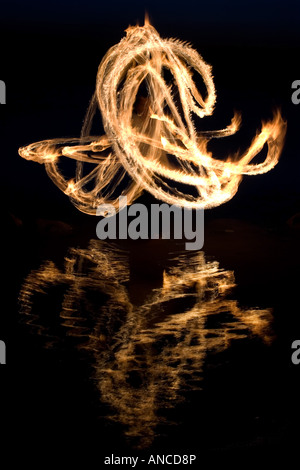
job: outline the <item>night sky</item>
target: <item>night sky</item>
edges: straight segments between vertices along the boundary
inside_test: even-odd
[[[1,79],[5,81],[7,89],[7,106],[0,111],[4,129],[2,151],[5,155],[2,163],[7,176],[4,183],[12,194],[9,198],[13,211],[26,210],[24,198],[38,185],[42,191],[38,200],[46,203],[48,190],[57,201],[65,200],[54,188],[39,165],[22,161],[17,153],[18,147],[43,139],[66,136],[78,136],[88,103],[94,90],[97,68],[105,52],[122,38],[127,25],[143,24],[144,15],[147,11],[151,21],[162,37],[175,37],[191,43],[213,68],[217,95],[216,114],[211,120],[215,128],[224,127],[231,118],[234,110],[241,111],[245,129],[249,129],[248,141],[241,134],[231,148],[236,150],[247,144],[260,125],[261,119],[268,119],[274,108],[280,107],[288,122],[286,152],[274,171],[262,177],[247,178],[242,189],[257,192],[281,188],[296,189],[300,166],[295,150],[299,110],[291,102],[291,83],[298,78],[300,37],[299,30],[300,4],[296,1],[264,1],[239,2],[155,2],[53,2],[43,5],[37,2],[2,2],[1,15]],[[290,173],[290,162],[296,170]],[[24,200],[20,205],[15,198]],[[97,131],[101,132],[101,123]]]
[[[2,1],[1,21],[21,22],[28,21],[33,23],[38,22],[60,23],[66,25],[73,23],[80,24],[104,24],[108,22],[112,25],[115,21],[127,23],[142,19],[146,9],[152,18],[161,22],[208,24],[212,25],[218,23],[226,29],[226,24],[231,23],[247,25],[256,27],[260,25],[268,26],[268,30],[278,27],[282,31],[296,32],[299,10],[299,3],[295,0],[289,0],[284,2],[267,0],[261,1],[257,0],[251,1],[247,0],[242,3],[237,1],[224,2],[220,0],[208,2],[187,1],[183,3],[176,1],[170,2],[150,1],[146,2],[136,1],[123,2],[69,1],[53,1],[43,5],[35,1],[18,1]]]

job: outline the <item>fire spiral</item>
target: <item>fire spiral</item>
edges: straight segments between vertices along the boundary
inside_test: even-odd
[[[212,115],[216,100],[216,95],[211,68],[191,46],[174,39],[162,39],[152,25],[146,21],[144,26],[129,27],[126,31],[127,35],[107,52],[99,66],[96,83],[96,89],[87,112],[80,138],[44,140],[19,149],[20,157],[43,163],[50,178],[71,200],[80,211],[95,215],[98,205],[110,203],[117,207],[119,195],[126,195],[130,205],[145,189],[156,198],[169,204],[198,209],[213,208],[233,198],[244,174],[253,175],[267,172],[275,166],[282,151],[286,129],[286,124],[278,110],[272,120],[262,124],[261,131],[257,133],[247,151],[238,156],[229,156],[225,161],[214,157],[206,148],[211,139],[233,135],[239,128],[241,121],[240,116],[235,114],[230,124],[224,130],[197,132],[194,116],[201,118]],[[97,107],[101,111],[105,135],[98,137],[90,135],[92,123]],[[74,178],[68,180],[58,166],[62,156],[75,160]],[[267,153],[263,162],[256,164],[250,163],[267,145]],[[192,71],[205,85],[205,92],[201,94],[196,86]],[[91,171],[86,171],[87,163],[92,165]]]

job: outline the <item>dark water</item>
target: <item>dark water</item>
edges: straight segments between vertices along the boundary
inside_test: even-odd
[[[71,453],[72,457],[97,458],[101,469],[107,454],[147,456],[156,452],[164,453],[195,454],[198,461],[239,458],[276,458],[277,454],[291,452],[297,444],[299,373],[291,361],[291,342],[296,338],[300,319],[292,309],[296,306],[297,237],[290,233],[283,236],[271,235],[251,226],[229,220],[225,223],[221,220],[207,225],[205,251],[185,251],[182,244],[160,240],[115,244],[94,239],[72,242],[48,234],[41,245],[39,254],[29,267],[27,262],[18,287],[17,323],[17,349],[19,353],[15,370],[18,384],[16,396],[17,426],[13,435],[27,446],[38,447],[51,456]],[[251,238],[254,249],[249,250],[248,242]],[[26,431],[29,422],[31,432]]]

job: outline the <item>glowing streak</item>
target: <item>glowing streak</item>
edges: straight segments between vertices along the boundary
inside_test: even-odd
[[[104,203],[113,204],[118,211],[118,187],[123,179],[122,195],[126,195],[129,205],[146,189],[155,197],[167,203],[193,208],[210,208],[221,204],[234,197],[243,174],[253,175],[267,172],[275,166],[282,150],[286,129],[286,124],[277,110],[271,122],[263,123],[261,131],[256,135],[247,151],[243,155],[229,157],[224,161],[214,157],[207,151],[207,144],[212,139],[233,135],[239,128],[242,119],[236,114],[227,128],[216,131],[197,132],[193,118],[193,114],[201,118],[212,114],[216,100],[216,95],[210,67],[195,50],[188,45],[173,39],[162,39],[146,18],[144,27],[131,27],[126,30],[127,35],[107,52],[99,67],[96,83],[96,89],[87,112],[80,139],[54,139],[35,143],[19,149],[19,154],[24,158],[45,164],[48,175],[63,192],[68,195],[79,210],[94,215],[98,206]],[[59,169],[58,164],[62,156],[76,160],[76,171],[74,179],[68,182]],[[101,137],[89,136],[94,115],[98,106],[101,112],[106,135]],[[195,85],[192,75],[192,69],[201,77],[206,89],[206,96],[202,96]],[[264,162],[257,164],[250,163],[258,153],[267,145],[267,154]],[[93,163],[95,168],[84,176],[84,163]],[[184,192],[176,187],[173,182],[183,183],[189,187]],[[172,77],[172,85],[166,83],[164,76],[167,70]],[[145,84],[148,93],[146,97],[140,92]],[[127,174],[131,178],[129,182],[123,180]],[[178,103],[175,98],[177,91]]]
[[[71,248],[65,259],[65,266],[62,270],[49,260],[26,277],[20,293],[19,300],[23,321],[44,338],[46,347],[51,347],[67,337],[73,339],[79,350],[92,353],[94,371],[91,376],[101,395],[101,400],[112,408],[109,418],[126,426],[126,435],[139,438],[141,445],[149,445],[155,434],[155,427],[164,420],[159,410],[176,406],[183,398],[185,391],[201,388],[206,363],[213,354],[225,351],[237,340],[249,337],[258,339],[267,344],[271,344],[274,338],[271,326],[273,316],[271,309],[243,308],[230,295],[235,285],[234,272],[221,269],[217,261],[206,261],[204,252],[182,253],[171,261],[173,265],[165,268],[161,286],[148,292],[144,301],[136,305],[130,297],[127,287],[130,277],[129,255],[110,244],[92,240],[87,248]],[[53,287],[62,287],[64,293],[52,318],[53,308],[48,299]],[[130,378],[132,374],[139,380],[131,382]]]

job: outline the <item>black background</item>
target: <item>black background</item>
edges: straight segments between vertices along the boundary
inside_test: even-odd
[[[279,446],[287,455],[296,447],[298,404],[293,405],[299,385],[297,367],[290,365],[290,343],[300,337],[298,295],[298,235],[296,226],[290,234],[287,222],[300,211],[300,177],[299,138],[300,107],[291,103],[291,83],[299,78],[300,6],[298,1],[280,1],[145,2],[93,2],[87,1],[39,3],[32,1],[1,2],[1,46],[0,79],[5,81],[7,90],[7,104],[0,109],[1,128],[2,210],[4,299],[0,322],[0,337],[7,343],[7,366],[1,368],[1,390],[7,392],[2,401],[2,416],[9,411],[4,433],[15,452],[10,458],[18,457],[18,448],[26,462],[44,463],[36,457],[42,448],[45,460],[57,454],[60,448],[65,456],[96,456],[100,438],[92,432],[97,428],[93,404],[80,398],[93,395],[75,358],[48,357],[17,324],[18,314],[17,295],[24,275],[50,253],[64,252],[69,243],[41,230],[42,221],[57,220],[87,227],[86,238],[92,237],[95,224],[89,217],[78,213],[65,196],[50,181],[41,165],[23,160],[18,156],[18,148],[35,141],[58,137],[79,136],[86,108],[94,90],[97,68],[107,49],[119,41],[128,25],[143,24],[145,11],[149,12],[150,20],[162,37],[174,37],[190,42],[213,68],[217,93],[216,115],[211,119],[211,128],[221,128],[228,124],[235,109],[241,110],[244,123],[239,136],[219,151],[235,150],[249,144],[262,119],[270,118],[275,107],[280,107],[288,125],[286,144],[279,163],[274,170],[265,175],[244,178],[236,198],[223,206],[207,213],[207,221],[228,218],[257,224],[276,232],[292,261],[290,265],[283,262],[284,255],[270,251],[266,262],[275,264],[268,269],[276,272],[277,283],[269,282],[269,298],[274,294],[289,320],[278,324],[285,329],[277,360],[286,374],[270,385],[270,409],[276,409],[278,396],[291,406]],[[235,255],[227,246],[212,247],[208,238],[206,247],[228,266]],[[259,262],[261,254],[257,239],[252,247],[248,232],[247,247],[243,244],[245,256]],[[107,429],[98,454],[103,455],[103,447],[118,443],[117,431]],[[267,438],[261,447],[267,456],[275,456],[276,442],[268,444]],[[228,451],[229,459],[239,455],[238,450]],[[263,377],[266,372],[262,366],[256,377]],[[271,395],[276,385],[280,389],[275,398]],[[20,221],[22,225],[21,236],[17,226]],[[285,272],[287,266],[293,271]],[[253,300],[261,295],[256,293]]]

